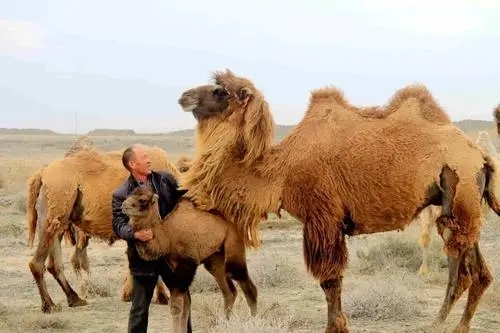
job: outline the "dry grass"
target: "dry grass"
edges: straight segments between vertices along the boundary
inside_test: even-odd
[[[104,243],[91,240],[88,250],[91,272],[90,280],[83,285],[89,306],[69,309],[61,290],[50,274],[46,274],[47,285],[55,303],[60,304],[62,309],[60,313],[45,315],[40,312],[40,300],[36,286],[27,265],[34,250],[26,247],[25,204],[26,182],[30,174],[54,158],[62,156],[71,143],[71,137],[20,137],[2,135],[0,139],[0,206],[2,210],[0,228],[0,332],[122,332],[126,330],[130,303],[120,302],[120,296],[124,273],[127,266],[123,241],[109,247]],[[318,284],[306,273],[302,257],[302,239],[301,224],[285,214],[281,220],[272,215],[261,226],[264,244],[260,251],[248,251],[249,273],[257,286],[259,294],[259,310],[256,318],[251,317],[242,292],[238,287],[238,296],[231,319],[226,320],[222,313],[223,298],[214,279],[201,265],[192,286],[194,332],[237,332],[242,333],[323,332],[326,322],[326,305],[324,295]],[[350,262],[344,278],[343,307],[353,332],[387,333],[398,332],[418,332],[434,319],[444,296],[447,274],[441,241],[434,231],[430,251],[430,275],[421,279],[416,275],[421,259],[421,250],[418,244],[418,224],[403,231],[349,238]],[[92,138],[97,147],[104,150],[119,149],[136,141],[149,144],[157,144],[167,150],[174,160],[180,155],[189,155],[190,138],[142,137]],[[480,304],[473,322],[473,333],[500,332],[500,285],[496,280]],[[500,267],[498,237],[500,233],[500,221],[491,217],[483,232],[481,247],[497,278]],[[151,332],[168,331],[170,326],[169,306],[151,304],[149,328]],[[73,249],[63,246],[64,269],[67,277],[75,290],[80,290],[69,262]],[[463,297],[454,308],[447,322],[451,329],[457,322],[466,302]]]

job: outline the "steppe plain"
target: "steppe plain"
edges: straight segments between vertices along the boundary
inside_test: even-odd
[[[46,274],[47,285],[54,302],[62,304],[62,312],[48,315],[41,313],[39,295],[28,265],[35,248],[27,247],[27,233],[25,213],[26,183],[31,173],[53,160],[62,157],[77,136],[72,135],[0,134],[0,284],[0,332],[87,332],[125,332],[130,304],[120,301],[121,286],[126,272],[125,242],[119,241],[112,246],[91,239],[88,250],[92,278],[87,286],[89,306],[69,309],[62,291],[50,274]],[[435,318],[444,296],[447,278],[446,259],[442,251],[442,241],[434,230],[430,251],[430,274],[419,278],[417,271],[421,261],[421,252],[418,242],[419,225],[415,222],[404,231],[353,237],[348,240],[350,259],[344,280],[343,307],[349,319],[352,332],[377,333],[420,332]],[[285,214],[281,220],[273,216],[261,225],[263,244],[261,249],[248,252],[249,271],[259,290],[259,312],[256,318],[251,318],[240,289],[232,317],[228,322],[222,318],[222,296],[214,280],[203,267],[199,267],[192,289],[192,317],[195,332],[248,333],[323,332],[326,322],[326,303],[320,287],[306,272],[302,257],[302,242],[301,223]],[[472,333],[500,332],[500,220],[491,212],[487,217],[482,233],[481,248],[495,276],[495,281],[487,291],[472,322]],[[173,162],[181,155],[191,156],[193,152],[193,134],[191,130],[164,135],[110,135],[88,136],[99,150],[108,151],[123,148],[135,142],[159,146],[166,150]],[[150,311],[150,332],[170,332],[169,306],[152,304]],[[73,249],[63,242],[64,272],[74,288],[78,287],[69,262]],[[484,128],[470,126],[465,128],[474,140],[478,130],[488,130],[496,148],[500,147],[492,122],[481,122]],[[464,308],[465,296],[454,307],[447,321],[450,331],[458,321]]]

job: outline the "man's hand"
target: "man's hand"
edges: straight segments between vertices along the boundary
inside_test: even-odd
[[[153,237],[153,233],[151,229],[143,229],[134,232],[134,238],[144,242],[150,241]]]

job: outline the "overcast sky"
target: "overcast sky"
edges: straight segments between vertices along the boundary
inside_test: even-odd
[[[397,89],[414,82],[425,83],[454,120],[467,118],[490,120],[493,107],[500,102],[500,1],[439,1],[370,0],[334,1],[301,1],[257,0],[247,1],[213,0],[174,1],[162,0],[135,1],[127,0],[16,0],[0,2],[0,127],[30,127],[47,128],[62,132],[75,132],[75,113],[80,133],[96,128],[132,128],[138,131],[164,131],[194,127],[192,115],[182,112],[177,102],[180,93],[191,86],[206,83],[214,70],[228,68],[253,80],[267,97],[277,124],[295,124],[302,118],[311,89],[333,84],[342,90],[353,104],[384,104]]]

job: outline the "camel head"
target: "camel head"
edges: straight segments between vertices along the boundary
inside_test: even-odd
[[[493,114],[495,122],[496,122],[497,128],[497,133],[500,138],[500,103],[494,110]]]
[[[213,84],[198,86],[183,92],[178,102],[185,112],[191,112],[198,122],[197,139],[205,148],[213,153],[217,149],[226,152],[231,151],[233,155],[227,158],[247,163],[253,162],[262,155],[265,150],[270,146],[274,137],[274,122],[267,103],[262,95],[250,80],[235,75],[229,70],[213,73]]]
[[[122,211],[130,218],[129,222],[134,229],[138,230],[152,227],[161,220],[159,214],[158,206],[157,205],[158,195],[153,192],[148,186],[137,186],[124,201],[122,204]]]
[[[188,171],[192,164],[192,159],[188,157],[182,156],[176,161],[175,165],[177,169],[178,169],[180,173],[183,173]]]

